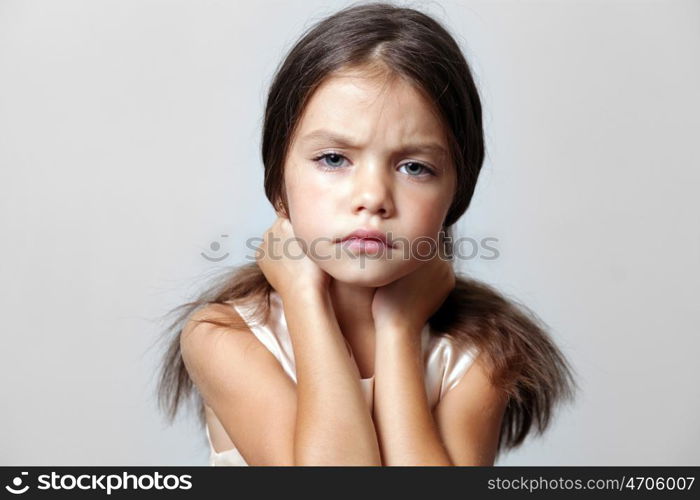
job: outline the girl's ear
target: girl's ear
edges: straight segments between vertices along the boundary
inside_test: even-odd
[[[276,204],[275,210],[276,214],[280,217],[283,217],[288,219],[289,217],[285,208],[284,207],[283,203],[279,200]]]

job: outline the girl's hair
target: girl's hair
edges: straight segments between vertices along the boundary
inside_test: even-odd
[[[469,66],[456,42],[444,27],[434,19],[416,10],[383,3],[368,3],[345,8],[309,28],[292,48],[276,71],[267,99],[262,136],[265,194],[274,207],[288,214],[283,171],[288,150],[306,104],[318,86],[338,71],[352,68],[402,78],[433,103],[447,131],[452,160],[457,174],[457,189],[443,225],[445,251],[452,253],[450,228],[469,207],[485,153],[480,99]],[[549,425],[556,404],[573,398],[576,386],[570,365],[547,334],[542,322],[528,309],[481,282],[457,274],[456,285],[440,308],[428,321],[436,335],[449,337],[461,346],[476,347],[487,364],[492,382],[506,391],[509,397],[501,427],[498,450],[519,446],[534,426],[540,435]],[[269,318],[271,286],[255,262],[235,268],[194,300],[173,309],[169,314],[180,313],[164,334],[168,346],[159,376],[158,402],[170,421],[174,420],[181,403],[194,395],[200,423],[204,426],[204,405],[188,374],[180,353],[180,336],[188,318],[196,309],[211,304],[223,304],[244,298],[256,305],[252,320],[263,323]],[[203,320],[221,326],[240,326],[223,321]]]

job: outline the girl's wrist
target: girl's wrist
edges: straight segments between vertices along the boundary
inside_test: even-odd
[[[321,308],[330,305],[330,299],[328,291],[315,286],[304,286],[300,285],[288,290],[282,297],[283,302],[288,303],[294,303],[296,308],[303,308],[299,310],[307,310],[310,308]]]
[[[392,336],[406,335],[411,336],[416,332],[422,330],[422,326],[420,327],[407,319],[397,318],[392,318],[379,321],[375,321],[375,329],[378,335],[388,335]]]

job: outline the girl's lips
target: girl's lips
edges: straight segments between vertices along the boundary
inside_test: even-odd
[[[355,239],[360,240],[367,242],[371,241],[375,241],[381,244],[386,247],[392,247],[393,245],[388,240],[385,234],[381,232],[375,230],[369,229],[358,229],[347,235],[339,242],[344,242]]]
[[[340,242],[348,247],[349,249],[361,251],[368,253],[377,253],[382,251],[388,247],[383,241],[369,238],[359,238],[351,237]]]

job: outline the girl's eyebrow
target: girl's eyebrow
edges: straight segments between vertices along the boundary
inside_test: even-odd
[[[350,149],[358,149],[361,147],[356,145],[353,140],[335,132],[323,129],[319,129],[309,133],[302,137],[301,142],[319,142],[330,143]],[[407,145],[401,148],[399,152],[404,154],[423,153],[431,153],[439,155],[447,156],[447,152],[441,145],[436,142],[426,142]]]

